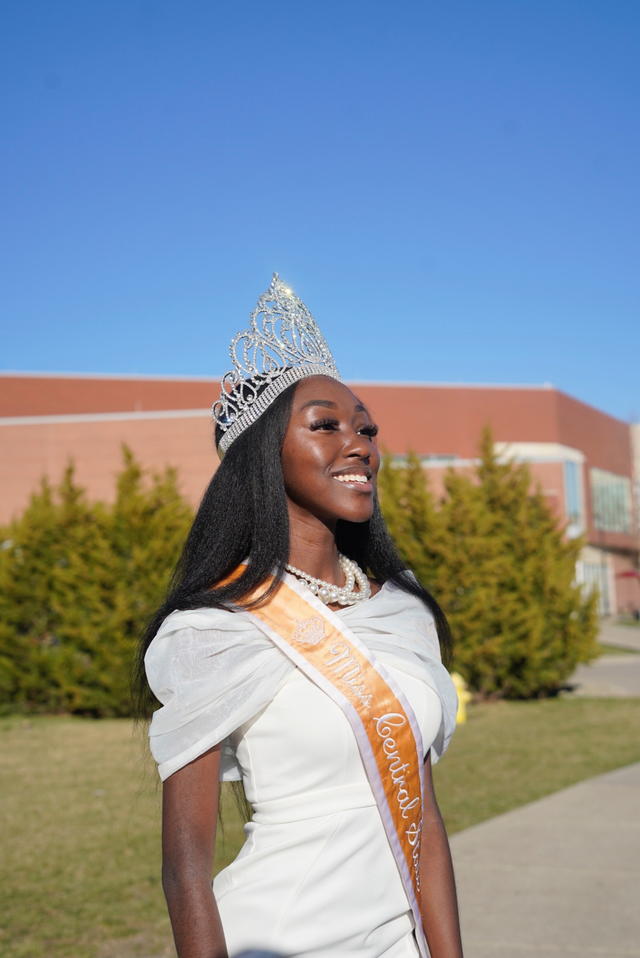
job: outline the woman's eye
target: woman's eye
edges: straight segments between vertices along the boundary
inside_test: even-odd
[[[338,428],[339,424],[337,420],[328,418],[320,420],[311,423],[310,428],[313,431],[324,429],[330,430],[334,430]]]
[[[310,425],[310,429],[313,431],[323,430],[328,431],[338,431],[340,428],[340,422],[336,419],[328,418],[314,421]],[[378,427],[373,424],[369,424],[358,429],[358,433],[373,438],[378,434]]]

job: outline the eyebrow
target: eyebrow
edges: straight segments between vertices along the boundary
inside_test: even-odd
[[[337,408],[337,404],[332,401],[321,399],[316,399],[305,402],[301,408],[301,410],[311,406],[321,406],[334,409]],[[364,412],[368,414],[365,406],[358,402],[355,407],[355,412]]]

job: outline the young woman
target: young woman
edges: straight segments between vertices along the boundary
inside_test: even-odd
[[[305,306],[275,277],[252,315],[251,326],[231,344],[236,370],[224,379],[221,399],[214,407],[216,441],[223,458],[197,513],[169,597],[150,627],[142,649],[150,689],[162,705],[153,715],[149,736],[163,783],[163,882],[179,958],[227,958],[251,947],[306,958],[459,958],[462,954],[453,875],[447,838],[433,790],[430,763],[444,751],[455,724],[455,691],[441,660],[438,636],[446,640],[446,622],[437,605],[402,563],[387,534],[376,500],[377,430],[368,410],[340,380],[325,342]],[[253,812],[239,856],[211,882],[220,779],[241,779]]]

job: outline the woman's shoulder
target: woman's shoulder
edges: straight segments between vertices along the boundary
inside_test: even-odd
[[[205,607],[191,610],[175,610],[165,618],[146,651],[144,661],[148,681],[157,698],[164,702],[167,697],[163,690],[180,687],[186,682],[206,681],[215,673],[217,682],[222,675],[229,679],[240,670],[253,670],[259,663],[272,662],[275,646],[241,610],[233,612],[225,609]]]
[[[214,630],[215,631],[238,632],[247,630],[247,618],[243,615],[242,610],[233,610],[215,607],[201,607],[196,609],[178,610],[172,611],[162,622],[156,634],[156,639],[185,629],[200,631]]]
[[[388,578],[379,592],[363,605],[369,607],[353,614],[355,618],[363,617],[363,623],[373,628],[393,635],[396,641],[404,641],[417,649],[428,650],[430,655],[440,658],[440,646],[435,618],[430,606],[418,595],[403,588],[401,584]],[[409,573],[406,580],[415,586],[417,581],[413,573]]]
[[[268,640],[242,610],[235,611],[219,608],[203,607],[190,610],[174,610],[163,621],[149,645],[145,657],[147,672],[153,664],[175,659],[187,654],[197,653],[199,658],[215,658],[217,662],[237,650],[245,654],[256,651],[269,644]]]
[[[427,619],[432,620],[433,616],[429,607],[421,597],[408,589],[422,586],[412,571],[408,570],[401,573],[399,580],[388,579],[384,582],[379,590],[380,603],[391,606],[398,612],[405,612],[423,616]],[[408,588],[403,588],[403,581],[407,584]]]

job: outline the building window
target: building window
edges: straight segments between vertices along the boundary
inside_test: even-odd
[[[421,458],[423,464],[430,464],[432,463],[439,464],[445,463],[446,464],[456,462],[457,456],[453,454],[429,454]]]
[[[583,521],[582,489],[581,476],[581,464],[571,461],[564,461],[564,476],[566,511],[566,515],[570,523],[578,527],[582,527]]]
[[[632,501],[631,490],[631,482],[629,478],[619,476],[601,469],[591,468],[591,479],[592,505],[594,528],[604,531],[627,533],[631,532]]]
[[[612,613],[609,583],[609,571],[606,559],[602,562],[590,562],[586,561],[577,563],[577,580],[588,594],[596,590],[598,594],[598,611],[600,615],[608,615]]]

